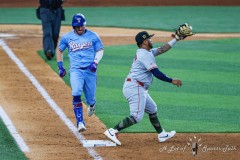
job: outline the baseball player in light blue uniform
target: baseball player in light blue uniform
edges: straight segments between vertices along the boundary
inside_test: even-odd
[[[157,116],[157,105],[148,93],[148,89],[151,85],[153,80],[153,76],[163,81],[171,83],[179,87],[182,85],[182,81],[178,79],[169,78],[163,73],[159,70],[155,60],[155,57],[167,51],[172,48],[172,46],[176,43],[177,39],[174,39],[162,46],[157,48],[153,48],[151,37],[154,35],[149,35],[146,31],[142,31],[136,35],[135,39],[139,48],[137,51],[131,67],[131,69],[124,83],[123,88],[123,93],[129,104],[130,110],[130,115],[121,121],[113,128],[111,128],[105,131],[104,134],[118,145],[122,145],[121,144],[116,135],[118,132],[137,123],[141,121],[143,117],[145,111],[149,115],[149,119],[151,123],[157,132],[158,134],[158,138],[159,142],[163,142],[172,137],[177,133],[175,131],[167,132],[161,127],[160,122]]]
[[[103,51],[104,47],[99,37],[96,33],[89,30],[85,28],[86,26],[86,20],[84,14],[77,14],[73,16],[72,23],[73,30],[63,36],[60,40],[58,47],[59,51],[57,54],[57,59],[59,71],[59,76],[63,78],[66,74],[66,70],[63,66],[63,51],[68,48],[70,64],[69,75],[70,73],[70,80],[72,91],[73,100],[72,102],[76,119],[77,126],[79,132],[86,131],[86,125],[84,121],[82,109],[82,105],[81,96],[84,91],[86,102],[89,106],[88,107],[88,116],[92,116],[95,111],[95,105],[96,101],[95,96],[96,92],[97,70],[97,66],[99,62],[103,56]]]

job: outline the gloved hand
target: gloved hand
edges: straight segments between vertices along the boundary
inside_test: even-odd
[[[59,62],[58,63],[59,75],[62,79],[66,74],[66,71],[64,67],[63,66],[63,62],[61,61]]]
[[[182,40],[189,36],[195,35],[194,34],[192,31],[192,26],[191,26],[187,23],[185,23],[181,25],[176,29],[175,34],[175,38],[178,40]]]
[[[89,67],[91,71],[92,72],[96,72],[97,68],[97,63],[94,62],[93,61]]]

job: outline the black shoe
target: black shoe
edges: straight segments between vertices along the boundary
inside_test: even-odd
[[[50,60],[54,57],[54,54],[49,50],[45,52],[46,57],[49,61]]]

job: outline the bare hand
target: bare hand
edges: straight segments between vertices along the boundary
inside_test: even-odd
[[[173,84],[179,87],[182,86],[182,81],[177,79],[173,79],[172,81],[172,85]]]

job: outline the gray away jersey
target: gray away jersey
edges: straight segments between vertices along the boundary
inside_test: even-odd
[[[157,56],[158,50],[157,52],[157,48],[152,49],[149,51],[147,51],[147,50],[142,48],[137,50],[135,57],[132,64],[131,69],[127,77],[128,78],[142,82],[147,87],[148,87],[152,84],[153,78],[153,76],[151,72],[149,71],[151,70],[158,67],[155,60],[155,56]]]

